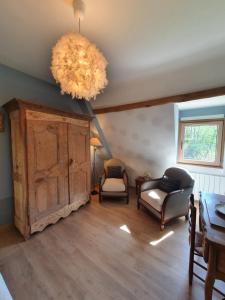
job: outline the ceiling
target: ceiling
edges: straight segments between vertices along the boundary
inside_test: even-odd
[[[97,45],[105,55],[109,63],[107,71],[109,80],[109,84],[105,91],[92,102],[94,107],[108,106],[145,100],[166,96],[216,87],[225,85],[225,0],[212,0],[156,0],[84,0],[86,7],[85,18],[81,26],[82,33]],[[52,47],[60,36],[69,31],[77,29],[77,25],[74,20],[71,0],[47,0],[43,1],[31,0],[1,0],[0,7],[0,62],[11,67],[43,80],[54,83],[49,70]]]

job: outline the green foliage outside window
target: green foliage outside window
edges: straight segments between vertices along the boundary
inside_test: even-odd
[[[216,151],[218,135],[218,129],[219,129],[217,125],[186,125],[185,128],[183,146],[183,158],[186,160],[193,160],[211,162],[215,161],[216,155]]]

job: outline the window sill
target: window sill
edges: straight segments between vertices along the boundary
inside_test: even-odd
[[[210,165],[198,163],[193,163],[185,162],[177,161],[177,164],[182,165],[180,164],[186,165],[200,167],[208,168],[223,169],[223,167],[221,164],[220,166],[214,165]]]

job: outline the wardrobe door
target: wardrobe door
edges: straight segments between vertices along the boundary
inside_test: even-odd
[[[10,113],[11,125],[11,134],[12,150],[13,180],[14,202],[14,221],[15,225],[24,236],[27,236],[29,233],[27,211],[27,192],[26,185],[27,187],[26,174],[25,150],[24,135],[24,128],[25,123],[21,123],[20,114],[20,110],[16,110]]]
[[[29,213],[30,225],[53,212],[58,210],[69,202],[68,193],[68,158],[67,135],[67,124],[56,121],[38,120],[27,120],[27,148],[28,182],[29,204]]]
[[[69,183],[70,203],[84,204],[89,200],[90,190],[90,155],[89,132],[89,125],[85,126],[80,126],[72,124],[68,124],[68,138],[69,160]]]

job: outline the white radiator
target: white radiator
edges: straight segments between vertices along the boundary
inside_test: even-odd
[[[215,193],[223,195],[225,195],[225,176],[220,175],[216,175],[206,174],[194,172],[190,172],[193,177],[195,181],[194,190],[194,194],[196,199],[199,199],[199,192],[206,192]]]

